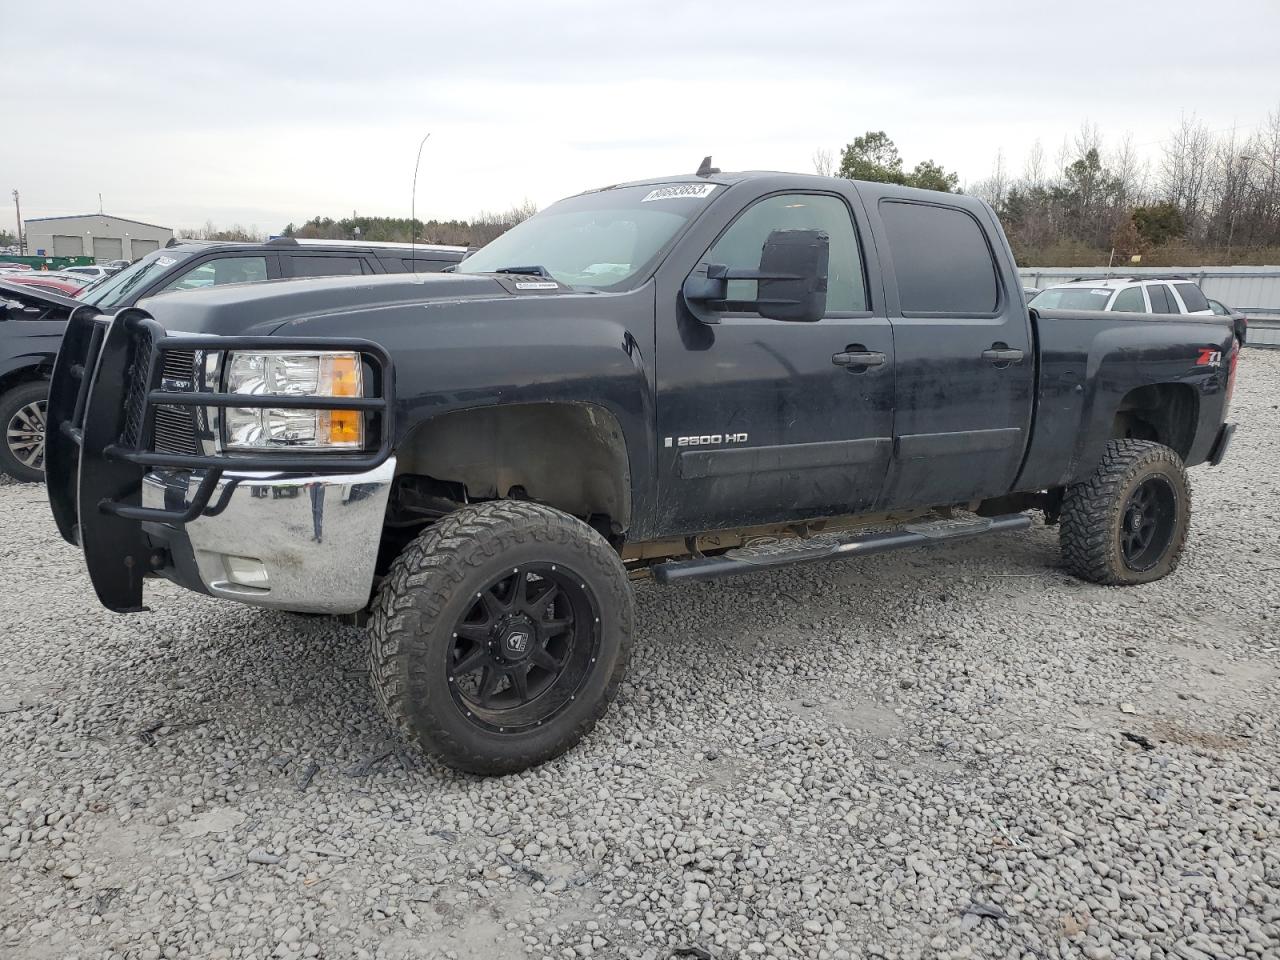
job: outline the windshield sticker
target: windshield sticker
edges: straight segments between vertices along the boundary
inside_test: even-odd
[[[167,267],[172,265],[177,261],[173,258],[165,256],[162,256],[157,259],[157,264],[163,267]]]
[[[1103,288],[1105,289],[1095,289],[1090,291],[1093,295],[1098,296],[1110,296],[1110,290]]]
[[[715,190],[717,185],[702,183],[687,183],[653,189],[640,202],[647,202],[670,199],[702,199],[707,197]]]
[[[559,290],[559,283],[552,281],[526,281],[524,282],[516,282],[514,285],[517,290]]]

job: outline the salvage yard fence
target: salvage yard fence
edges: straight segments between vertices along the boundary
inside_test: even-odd
[[[1025,287],[1043,288],[1081,278],[1134,277],[1152,279],[1177,277],[1196,281],[1207,296],[1243,313],[1249,318],[1248,345],[1280,347],[1280,266],[1190,267],[1136,267],[1118,266],[1113,268],[1065,267],[1021,268],[1019,272]]]

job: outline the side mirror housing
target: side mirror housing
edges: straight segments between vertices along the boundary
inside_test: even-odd
[[[776,230],[769,234],[761,254],[757,300],[757,309],[762,316],[781,321],[814,322],[822,319],[826,312],[829,264],[829,235],[820,229]]]
[[[714,324],[720,322],[716,311],[725,309],[730,302],[755,310],[766,318],[783,321],[812,322],[822,319],[826,311],[829,261],[829,237],[824,231],[813,229],[771,231],[763,245],[758,269],[734,269],[722,264],[709,264],[689,274],[681,290],[693,313],[704,323]],[[753,301],[728,301],[728,283],[732,280],[756,280],[758,285],[757,299]]]

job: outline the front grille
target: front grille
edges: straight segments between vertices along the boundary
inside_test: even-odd
[[[197,436],[197,407],[158,406],[155,411],[153,426],[153,447],[158,452],[172,454],[199,455],[203,452]],[[192,350],[165,350],[161,362],[162,388],[173,391],[190,391],[196,389],[196,353]]]
[[[165,454],[199,455],[203,452],[199,441],[195,408],[158,406],[153,409],[151,449]],[[147,385],[146,380],[153,347],[150,335],[144,331],[135,338],[133,358],[128,371],[129,381],[125,399],[125,420],[121,441],[127,446],[136,448],[142,437],[142,413]],[[161,388],[172,391],[195,391],[196,352],[192,350],[165,350],[161,359]]]
[[[156,451],[161,453],[191,455],[200,455],[202,451],[197,437],[194,417],[195,409],[165,406],[157,406],[154,411],[153,430],[153,446]]]
[[[167,380],[177,380],[189,383],[194,380],[195,364],[195,350],[165,350],[162,364],[162,377]]]

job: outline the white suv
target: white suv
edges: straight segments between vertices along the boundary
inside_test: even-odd
[[[1184,278],[1124,278],[1082,279],[1046,288],[1029,301],[1029,306],[1046,309],[1132,312],[1136,313],[1209,315],[1213,313],[1208,301],[1196,283]]]
[[[62,272],[88,277],[91,280],[96,280],[109,275],[117,271],[111,269],[105,266],[97,265],[90,265],[86,266],[71,266],[63,268]]]

